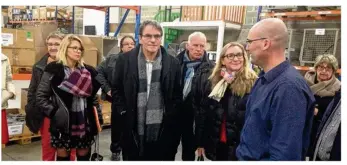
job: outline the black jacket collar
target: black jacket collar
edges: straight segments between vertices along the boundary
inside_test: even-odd
[[[38,69],[44,70],[47,65],[48,57],[49,59],[49,54],[48,53],[46,54],[36,63],[35,67],[40,68]]]
[[[129,65],[129,73],[133,75],[137,82],[138,80],[138,68],[137,64],[138,60],[137,57],[139,53],[140,47],[141,46],[138,46],[131,51],[124,54],[124,56],[129,56],[129,62],[131,62],[127,65]],[[170,58],[174,58],[170,56],[167,52],[164,47],[160,46],[161,51],[162,55],[162,73],[161,78],[164,78],[169,72],[171,67],[171,63]]]

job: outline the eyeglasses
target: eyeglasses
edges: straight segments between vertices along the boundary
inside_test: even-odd
[[[329,66],[325,67],[321,65],[318,65],[317,68],[317,70],[321,71],[325,70],[326,71],[332,71],[332,67]]]
[[[161,38],[163,36],[159,34],[154,35],[148,34],[144,34],[146,35],[141,35],[142,37],[148,40],[152,39],[153,37],[157,40]]]
[[[54,46],[59,47],[60,45],[60,43],[47,43],[47,46],[51,47]]]
[[[268,38],[260,38],[256,39],[250,40],[252,39],[246,39],[246,43],[249,44],[253,43],[252,42],[266,39]]]
[[[222,57],[225,57],[230,60],[232,60],[236,57],[238,59],[242,59],[243,58],[243,54],[241,53],[236,53],[238,54],[229,53],[231,54],[227,54]]]
[[[78,52],[78,49],[81,53],[82,52],[85,50],[83,48],[75,47],[66,47],[69,48],[73,49],[74,52]]]

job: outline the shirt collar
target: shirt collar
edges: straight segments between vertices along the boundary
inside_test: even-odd
[[[266,73],[263,71],[261,71],[260,75],[259,73],[259,78],[265,79],[267,82],[271,82],[275,79],[288,68],[291,65],[287,60],[283,62],[278,65]]]

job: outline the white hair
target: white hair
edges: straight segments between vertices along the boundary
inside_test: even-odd
[[[200,32],[193,32],[193,33],[189,35],[188,39],[188,43],[189,45],[193,37],[198,37],[205,40],[206,43],[207,41],[207,39],[204,33]]]

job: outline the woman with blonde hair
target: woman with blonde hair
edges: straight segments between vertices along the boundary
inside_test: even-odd
[[[198,147],[198,156],[205,154],[208,159],[215,160],[237,160],[235,154],[236,148],[239,142],[240,132],[244,122],[245,107],[248,96],[257,78],[257,76],[253,70],[249,67],[249,59],[244,47],[240,44],[232,41],[223,47],[220,57],[215,66],[208,80],[203,81],[202,83],[205,88],[204,93],[204,101],[202,101],[202,108],[198,111],[196,127],[197,137],[201,141]]]
[[[329,104],[334,97],[336,92],[340,90],[341,86],[341,82],[337,79],[335,75],[338,69],[338,62],[335,56],[330,54],[321,55],[317,56],[315,62],[314,66],[314,70],[308,71],[305,75],[305,79],[312,91],[315,97],[316,101],[316,107],[315,109],[311,132],[311,138],[310,142],[311,144],[308,152],[308,156],[311,157],[313,156],[314,144],[313,144],[315,140],[317,132],[318,127]]]
[[[51,146],[57,149],[57,155],[56,159],[59,161],[65,161],[69,160],[71,149],[76,148],[77,152],[76,155],[78,160],[90,160],[90,148],[94,141],[94,137],[98,132],[98,126],[97,121],[94,115],[94,106],[98,105],[96,98],[96,94],[100,87],[100,85],[95,78],[97,74],[96,70],[91,66],[84,63],[83,59],[84,51],[83,42],[76,36],[71,34],[64,37],[57,52],[57,61],[49,63],[46,67],[37,90],[36,100],[36,104],[51,121],[50,125],[51,141]],[[99,108],[97,112],[100,117],[101,113]],[[98,121],[102,124],[102,118],[99,117],[100,121]]]

